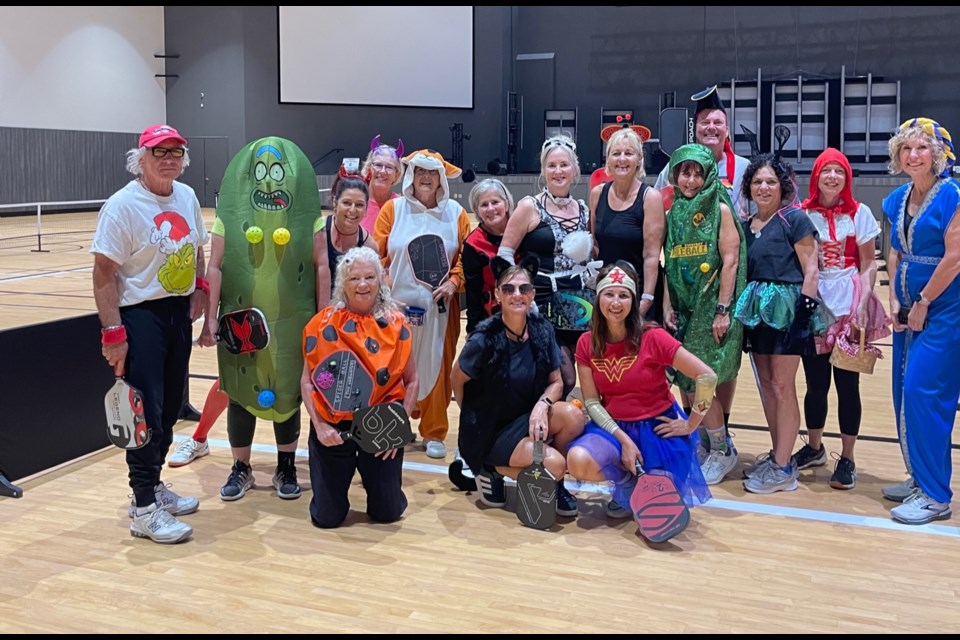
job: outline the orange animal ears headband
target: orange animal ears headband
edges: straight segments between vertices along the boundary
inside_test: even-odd
[[[652,134],[650,130],[645,126],[630,123],[631,115],[617,115],[617,124],[612,124],[603,128],[600,133],[601,141],[608,142],[612,135],[623,128],[630,128],[640,137],[641,141],[645,143],[651,138]]]

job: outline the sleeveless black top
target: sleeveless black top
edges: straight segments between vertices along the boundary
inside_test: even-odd
[[[328,263],[331,276],[330,280],[331,284],[331,295],[333,292],[337,264],[343,253],[336,249],[332,241],[332,231],[334,223],[333,214],[329,214],[326,219],[325,226],[326,231]],[[368,236],[363,228],[359,226],[358,239],[356,247],[363,247]]]

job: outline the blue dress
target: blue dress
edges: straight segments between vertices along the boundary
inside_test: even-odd
[[[928,327],[919,333],[907,330],[894,334],[893,396],[899,440],[908,471],[926,495],[941,503],[949,503],[951,499],[951,434],[960,397],[960,333],[960,280],[958,276],[930,305],[927,313]],[[902,185],[883,201],[883,211],[892,223],[891,246],[900,253],[897,272],[889,276],[901,306],[910,306],[928,282],[945,253],[945,233],[960,203],[960,185],[952,179],[940,179],[928,193],[911,226],[907,226],[906,208],[912,184]]]

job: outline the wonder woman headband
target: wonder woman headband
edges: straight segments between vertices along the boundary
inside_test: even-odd
[[[625,271],[618,267],[615,267],[601,279],[597,285],[596,291],[598,295],[605,289],[614,286],[620,286],[629,289],[636,298],[637,292],[636,283]]]

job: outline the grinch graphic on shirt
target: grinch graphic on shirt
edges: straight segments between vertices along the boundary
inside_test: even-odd
[[[157,278],[160,284],[169,293],[179,295],[187,293],[195,283],[196,275],[196,250],[197,234],[179,213],[172,211],[165,211],[154,217],[155,228],[151,232],[150,243],[158,245],[159,252],[166,256],[166,260],[159,270]]]

